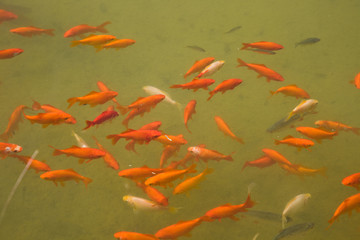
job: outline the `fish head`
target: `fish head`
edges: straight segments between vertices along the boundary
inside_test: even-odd
[[[200,154],[201,150],[198,146],[193,146],[195,147],[190,147],[187,149],[192,155],[197,156]]]

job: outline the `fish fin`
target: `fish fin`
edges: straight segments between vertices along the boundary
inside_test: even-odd
[[[41,108],[41,104],[38,102],[34,100],[33,101],[32,109],[36,111],[36,110],[40,110]]]
[[[87,126],[83,129],[81,130],[85,130],[89,128],[94,125],[92,121],[86,120],[86,122]]]
[[[247,63],[246,63],[242,60],[239,58],[237,58],[237,60],[239,64],[237,67],[243,66],[247,66]]]
[[[51,124],[42,124],[42,128],[46,128]]]
[[[43,32],[46,34],[50,36],[54,36],[54,33],[53,33],[55,29],[47,29]]]
[[[287,135],[287,136],[282,139],[284,139],[295,138],[291,135]]]
[[[245,144],[242,138],[236,137],[236,135],[234,139],[238,142],[242,144]]]
[[[275,139],[274,142],[275,145],[277,145],[281,144],[280,140]]]
[[[183,86],[179,84],[175,84],[175,85],[170,86],[170,88],[181,88]]]
[[[80,164],[84,163],[85,160],[81,158],[80,157],[78,161],[79,163]]]
[[[208,99],[206,100],[208,101],[216,94],[212,91],[208,93],[210,94],[210,95]]]
[[[87,185],[93,181],[91,178],[84,177],[83,180],[84,183],[87,188]]]
[[[243,50],[248,48],[249,46],[250,48],[249,43],[243,43],[242,42],[243,46],[240,50]]]
[[[77,102],[77,97],[72,97],[74,98],[70,98],[66,101],[69,103],[68,109],[69,108],[74,104]]]
[[[55,156],[63,154],[64,153],[60,150],[53,147],[49,145],[49,147],[53,148],[54,149],[53,156]]]
[[[60,181],[60,184],[63,188],[65,185],[66,184],[62,181]],[[55,181],[54,180],[54,182],[55,182]]]
[[[229,218],[235,221],[239,221],[240,219],[235,216],[231,215],[233,216],[229,216]]]
[[[360,128],[358,128],[352,127],[350,130],[357,135],[360,135]]]
[[[69,46],[74,47],[78,45],[82,43],[78,40],[74,40],[76,41],[71,41],[71,45]]]
[[[113,135],[109,135],[105,137],[108,139],[112,139],[112,144],[115,145],[120,138],[118,135],[114,134]]]
[[[282,215],[282,227],[284,230],[285,227],[286,222],[287,224],[287,219],[285,215]]]
[[[96,27],[96,30],[103,33],[108,33],[108,31],[109,30],[105,29],[106,24],[107,25],[112,23],[109,21],[107,21],[105,22],[100,25]]]

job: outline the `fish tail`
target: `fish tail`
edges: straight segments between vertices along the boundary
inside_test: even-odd
[[[204,176],[212,173],[214,170],[213,168],[206,168],[204,171]]]
[[[109,135],[105,138],[110,139],[112,139],[112,144],[115,145],[120,138],[118,135],[114,134],[115,135]]]
[[[85,130],[89,128],[94,125],[92,121],[86,120],[86,122],[87,126],[83,129],[81,130]]]
[[[241,172],[249,165],[248,161],[246,161],[243,166],[241,170]]]
[[[183,87],[179,84],[174,85],[170,86],[170,88],[179,88]]]
[[[202,221],[211,222],[215,220],[215,219],[212,218],[208,216],[204,215],[205,216],[200,217]]]
[[[128,128],[128,124],[129,120],[130,119],[126,118],[122,121],[122,124],[127,128]]]
[[[270,89],[270,93],[272,97],[275,93],[275,91],[271,91]]]
[[[213,97],[215,93],[213,93],[212,91],[208,93],[210,94],[210,95],[207,100],[208,101]]]
[[[71,41],[71,45],[69,46],[74,47],[80,44],[81,42],[77,40],[73,41]]]
[[[32,109],[36,111],[36,110],[40,110],[41,108],[41,104],[38,102],[34,100],[33,101]]]
[[[86,187],[87,187],[87,185],[93,181],[91,178],[83,177],[83,181]]]
[[[280,140],[275,139],[274,141],[275,145],[279,145],[280,144]]]
[[[9,136],[9,134],[5,131],[4,133],[0,135],[0,139],[5,140],[3,141],[8,142]]]
[[[327,174],[327,168],[325,167],[322,168],[318,170],[320,171],[318,171],[319,173],[320,174],[325,177],[327,178],[328,177]]]
[[[98,29],[96,30],[103,33],[107,33],[108,31],[109,30],[105,29],[105,26],[111,23],[110,21],[107,21],[96,27]]]
[[[247,66],[247,65],[244,61],[239,58],[237,58],[237,60],[239,64],[237,67],[243,66]]]
[[[250,193],[249,193],[246,200],[244,204],[244,208],[246,209],[247,208],[251,208],[257,203],[251,199]]]
[[[242,42],[243,46],[240,50],[243,50],[248,48],[249,46],[249,44],[247,43],[243,43]]]
[[[245,144],[242,138],[236,137],[235,136],[235,140],[240,143],[243,144]]]
[[[354,128],[354,127],[350,129],[351,131],[357,135],[360,135],[360,128]]]
[[[123,116],[124,115],[130,110],[128,108],[119,104],[117,104],[116,107],[120,112]]]
[[[196,164],[192,164],[188,169],[187,172],[190,173],[194,173],[198,171],[194,168],[196,168]]]
[[[48,146],[54,149],[53,156],[55,156],[63,154],[63,152],[50,145]]]
[[[188,128],[187,124],[185,124],[185,126],[188,132],[191,133],[192,133]]]
[[[129,151],[133,151],[133,152],[137,153],[135,149],[135,141],[130,141],[127,145],[126,143],[125,149]]]
[[[77,97],[72,97],[74,98],[70,98],[66,101],[69,103],[68,109],[69,108],[74,104],[77,102]]]
[[[54,36],[54,33],[53,33],[55,29],[47,29],[43,32],[46,34],[50,36]]]
[[[229,161],[233,161],[233,159],[231,155],[234,153],[230,153],[232,154],[225,156],[225,158],[224,159]]]

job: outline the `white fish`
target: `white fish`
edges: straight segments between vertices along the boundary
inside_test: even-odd
[[[89,145],[78,135],[72,130],[72,134],[75,138],[77,142],[77,145],[82,148],[89,148]]]
[[[219,70],[224,65],[225,61],[217,61],[215,62],[214,62],[205,67],[205,69],[201,71],[199,75],[196,78],[206,77],[211,75],[213,74]]]
[[[144,86],[143,89],[146,93],[150,95],[154,95],[161,94],[165,96],[164,102],[165,101],[173,105],[176,105],[180,111],[182,107],[181,104],[172,99],[167,92],[165,92],[155,87],[151,86]]]
[[[306,113],[310,112],[314,110],[318,103],[318,100],[312,99],[309,99],[301,101],[301,103],[296,106],[290,113],[285,121],[288,121],[294,114],[298,114],[301,116],[305,114]]]
[[[305,205],[307,201],[311,196],[311,194],[307,193],[303,193],[305,194],[300,194],[296,196],[287,203],[283,211],[282,216],[282,227],[284,228],[287,221],[287,216],[294,213],[299,210]]]
[[[171,212],[176,211],[176,209],[172,207],[164,206],[150,200],[134,196],[130,195],[125,195],[127,196],[123,196],[123,201],[127,202],[134,210],[145,210],[149,211],[158,210],[168,210]]]

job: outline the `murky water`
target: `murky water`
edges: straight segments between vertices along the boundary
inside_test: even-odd
[[[17,13],[20,19],[1,23],[0,49],[22,48],[25,52],[13,59],[1,60],[0,112],[0,127],[4,129],[13,110],[20,104],[31,106],[33,100],[66,110],[68,98],[86,94],[97,89],[96,82],[101,81],[119,93],[117,100],[125,106],[145,94],[141,87],[151,85],[167,91],[177,101],[185,105],[191,98],[198,101],[197,112],[189,122],[190,134],[184,128],[182,111],[166,103],[161,103],[149,113],[130,121],[129,127],[137,129],[150,121],[162,120],[162,130],[171,135],[183,134],[189,142],[173,160],[178,160],[186,154],[186,147],[203,143],[209,148],[228,154],[233,153],[234,162],[210,162],[208,166],[216,170],[187,196],[171,196],[171,189],[164,190],[172,207],[181,207],[176,214],[165,212],[141,212],[136,214],[122,200],[122,196],[130,194],[146,197],[132,182],[121,178],[99,159],[79,166],[77,159],[63,156],[53,156],[48,144],[62,149],[76,144],[70,130],[78,132],[92,147],[96,146],[92,138],[93,135],[117,158],[121,169],[146,165],[157,168],[163,147],[157,142],[137,147],[138,155],[125,150],[123,139],[114,146],[104,136],[125,131],[121,117],[105,125],[82,132],[86,120],[92,120],[109,105],[93,107],[75,105],[67,111],[77,119],[78,124],[43,127],[25,120],[10,142],[23,146],[23,155],[31,155],[36,148],[40,151],[37,159],[44,160],[54,169],[72,168],[93,180],[86,190],[83,183],[67,182],[65,187],[56,187],[53,183],[42,180],[32,169],[27,173],[13,199],[0,226],[0,239],[87,239],[113,239],[114,232],[127,231],[154,234],[160,229],[181,220],[189,220],[203,215],[207,210],[226,203],[237,204],[245,201],[248,185],[253,182],[257,185],[252,194],[258,203],[253,209],[281,213],[286,203],[293,197],[301,193],[311,193],[312,197],[303,211],[294,216],[292,224],[315,222],[314,229],[292,239],[360,239],[360,214],[355,212],[351,218],[344,215],[327,230],[328,222],[339,204],[346,198],[355,194],[357,190],[341,185],[342,178],[359,171],[358,150],[359,137],[349,132],[342,132],[332,140],[324,140],[322,144],[315,144],[310,153],[286,146],[274,146],[274,138],[281,139],[287,135],[300,136],[292,127],[270,134],[265,130],[287,114],[300,100],[278,94],[270,98],[269,91],[290,84],[295,84],[309,92],[310,96],[318,100],[317,114],[308,115],[302,122],[297,122],[296,126],[313,126],[314,121],[321,119],[338,121],[360,128],[358,100],[360,91],[348,83],[359,71],[358,58],[360,54],[358,23],[360,19],[360,2],[356,0],[286,1],[263,0],[251,1],[131,1],[60,1],[56,3],[36,0],[32,1],[3,1],[0,7]],[[204,223],[193,230],[191,239],[250,239],[259,232],[258,240],[271,239],[281,230],[281,223],[261,220],[248,216],[238,221],[224,219],[220,222]],[[195,92],[169,88],[171,84],[184,83],[183,75],[194,61],[209,56],[226,61],[224,67],[213,76],[217,84],[228,78],[241,78],[244,82],[232,91],[216,95],[207,103],[208,92],[201,90]],[[97,53],[89,46],[70,47],[70,40],[63,38],[64,32],[73,26],[84,23],[95,26],[109,20],[113,22],[106,28],[116,37],[135,39],[136,44],[120,51],[105,50]],[[327,167],[327,178],[321,176],[301,178],[288,174],[276,165],[263,169],[249,168],[240,173],[243,162],[261,157],[261,148],[272,148],[279,151],[292,162],[314,168]],[[0,207],[4,203],[24,165],[15,159],[9,158],[0,161]],[[255,73],[244,68],[236,68],[238,57],[249,63],[262,63],[282,74],[286,81],[267,83],[263,78],[257,79]],[[280,43],[286,47],[274,56],[239,50],[242,42],[254,42],[263,40]],[[55,37],[41,36],[26,38],[7,32],[12,28],[29,25],[55,29]],[[221,116],[238,136],[244,139],[245,146],[225,136],[219,131],[213,119],[215,115]],[[310,37],[321,38],[320,42],[312,45],[295,47],[295,43]],[[195,45],[207,50],[202,52],[187,47]],[[229,34],[224,33],[237,26],[243,26]],[[197,170],[202,171],[206,166],[200,163]]]

